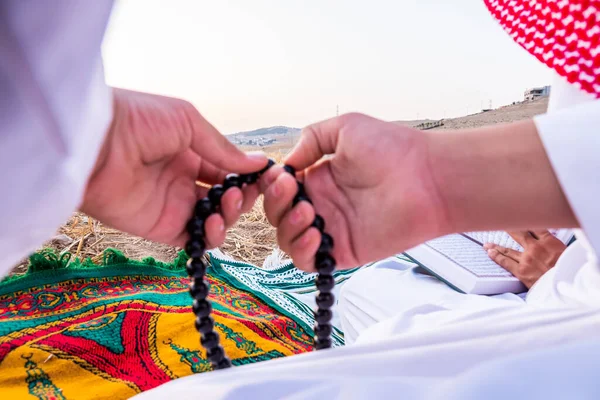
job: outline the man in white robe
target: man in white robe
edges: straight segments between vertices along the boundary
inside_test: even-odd
[[[570,107],[563,112],[536,118],[536,126],[555,174],[587,238],[578,236],[588,252],[585,264],[575,271],[557,267],[546,279],[561,281],[545,298],[552,304],[559,302],[562,307],[513,307],[448,315],[441,311],[411,320],[409,330],[402,315],[384,320],[372,334],[354,346],[301,355],[177,380],[139,396],[143,398],[239,398],[244,399],[287,398],[433,398],[456,399],[479,398],[483,392],[487,398],[513,398],[518,395],[533,398],[551,398],[567,394],[580,398],[597,398],[598,384],[594,374],[600,366],[600,342],[584,342],[596,339],[600,321],[594,289],[600,286],[597,261],[594,251],[600,250],[600,217],[596,200],[600,195],[600,182],[593,177],[600,168],[598,129],[600,125],[600,104],[596,101],[581,105],[575,90],[567,90],[557,98],[553,93],[553,101],[563,101]],[[1,205],[0,248],[2,272],[41,243],[86,197],[98,163],[97,157],[111,165],[113,152],[102,159],[102,145],[105,133],[114,119],[111,90],[103,84],[99,48],[111,1],[35,3],[17,0],[0,3],[0,127],[0,182],[5,190]],[[254,170],[264,159],[247,159],[229,149],[227,160],[239,166],[240,172]],[[156,114],[172,103],[163,99],[133,96],[146,107],[157,105]],[[528,382],[515,387],[514,378],[526,374]],[[575,340],[576,347],[561,348],[564,343]],[[473,228],[506,228],[492,224]],[[541,373],[544,379],[531,379]],[[176,243],[178,238],[171,235],[169,239]],[[205,134],[211,144],[213,136]]]
[[[351,344],[359,339],[364,340],[383,328],[377,324],[391,317],[410,327],[412,319],[424,320],[429,313],[434,327],[439,321],[439,312],[443,310],[448,317],[454,309],[460,316],[467,312],[484,312],[490,309],[527,306],[532,307],[546,307],[552,304],[557,306],[568,305],[598,305],[600,298],[600,285],[596,284],[600,279],[596,274],[597,270],[586,267],[588,258],[595,259],[594,254],[581,231],[577,234],[582,240],[576,241],[559,257],[554,268],[550,269],[525,293],[519,294],[507,293],[491,296],[459,293],[429,274],[422,268],[409,261],[394,257],[379,262],[356,273],[342,288],[339,303],[339,310],[345,337],[346,344]],[[594,97],[557,78],[553,83],[551,100],[548,109],[549,114],[572,104],[578,104],[588,101],[593,101]]]

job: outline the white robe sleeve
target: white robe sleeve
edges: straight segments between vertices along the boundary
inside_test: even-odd
[[[112,115],[112,98],[110,90],[105,84],[101,56],[101,45],[112,6],[112,0],[78,1],[74,0],[44,1],[4,0],[0,5],[0,188],[0,277],[5,275],[13,265],[33,251],[52,235],[58,226],[67,219],[80,203],[87,179],[94,164]]]
[[[598,199],[600,199],[600,182],[598,178],[600,171],[600,100],[594,100],[539,116],[534,119],[541,138],[556,175],[571,207],[596,254],[600,254],[600,208]]]

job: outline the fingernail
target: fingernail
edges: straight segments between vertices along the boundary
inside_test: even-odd
[[[483,247],[484,249],[488,250],[492,248],[493,247],[492,244],[488,243],[485,243]]]
[[[290,218],[290,222],[292,225],[296,225],[302,221],[303,217],[302,213],[299,210],[295,209],[296,210],[293,210],[291,215]]]
[[[223,223],[222,222],[219,226],[219,231],[222,232],[225,230],[225,227]]]
[[[492,257],[496,255],[497,253],[498,252],[494,249],[489,249],[487,252],[488,256]]]
[[[270,189],[269,189],[272,195],[277,197],[278,196],[279,196],[281,192],[281,188],[280,187],[279,182],[276,182],[272,184]]]
[[[236,203],[236,207],[238,211],[241,211],[242,207],[242,205],[243,201],[241,200],[240,200]]]
[[[259,160],[263,161],[267,158],[264,152],[258,151],[253,151],[246,153],[246,156],[251,159],[255,160]]]
[[[300,246],[304,248],[305,247],[309,244],[310,238],[308,235],[303,235],[303,236],[300,240]]]

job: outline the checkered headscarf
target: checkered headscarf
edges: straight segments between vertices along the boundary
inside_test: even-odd
[[[516,42],[545,64],[579,88],[600,98],[600,0],[483,0],[493,15]]]

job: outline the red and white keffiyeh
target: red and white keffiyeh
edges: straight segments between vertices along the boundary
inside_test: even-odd
[[[516,42],[545,64],[579,88],[600,98],[600,0],[483,0],[493,15]]]

